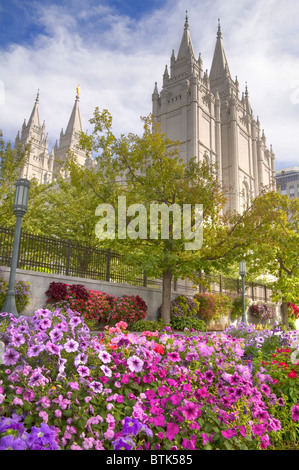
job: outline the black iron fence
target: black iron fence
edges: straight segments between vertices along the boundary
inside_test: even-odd
[[[126,265],[123,260],[123,256],[108,249],[102,249],[97,247],[87,246],[75,243],[69,240],[64,240],[52,237],[47,237],[26,232],[22,230],[21,234],[20,247],[17,268],[30,270],[55,274],[99,280],[105,280],[109,282],[126,283],[142,286],[152,287],[159,283],[159,281],[148,279],[143,271],[131,266]],[[0,227],[0,265],[5,266],[10,266],[11,262],[14,234],[14,229],[5,227]]]
[[[109,282],[124,283],[137,286],[161,288],[162,284],[161,279],[148,278],[145,272],[129,265],[125,264],[123,255],[108,249],[78,244],[71,241],[29,233],[22,230],[17,268],[21,269],[98,280],[104,280]],[[204,276],[205,280],[211,285],[212,292],[221,292],[231,295],[241,295],[241,284],[239,280],[226,277],[221,276]],[[0,265],[9,267],[11,263],[14,235],[14,228],[0,227]],[[265,301],[270,300],[271,291],[264,286],[246,283],[246,295],[254,300]],[[194,287],[191,282],[175,281],[172,288],[175,292],[191,294],[195,292]],[[197,291],[203,289],[197,287]]]

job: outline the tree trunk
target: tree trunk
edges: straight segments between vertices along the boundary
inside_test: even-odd
[[[172,274],[171,269],[169,266],[163,273],[162,280],[163,278],[162,293],[162,310],[161,315],[162,321],[169,324],[170,322],[170,318],[171,296],[171,288]]]

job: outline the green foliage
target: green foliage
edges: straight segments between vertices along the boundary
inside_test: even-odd
[[[237,319],[241,318],[242,314],[243,302],[242,296],[238,296],[238,297],[233,298],[232,308],[230,314],[231,321],[237,320]],[[248,308],[250,303],[250,300],[249,299],[245,297],[245,312]]]
[[[30,301],[29,291],[30,289],[30,283],[23,281],[16,281],[15,286],[15,298],[17,310],[19,314],[23,313]],[[0,312],[4,305],[8,288],[8,282],[0,277]]]
[[[187,328],[190,330],[194,330],[203,332],[206,331],[206,324],[204,321],[194,317],[193,318],[187,317],[173,317],[171,320],[171,328],[175,330],[185,330],[183,329]]]
[[[289,315],[288,320],[288,325],[291,330],[296,330],[296,319],[294,317],[290,317]]]
[[[142,320],[138,320],[138,321],[134,323],[133,327],[132,327],[134,331],[150,331],[152,332],[157,331],[161,331],[165,328],[170,326],[171,325],[167,324],[160,319],[158,321]]]
[[[232,307],[233,302],[231,298],[223,294],[197,293],[194,297],[199,303],[199,307],[198,312],[199,316],[207,322],[216,319],[220,318],[224,316],[228,316]]]

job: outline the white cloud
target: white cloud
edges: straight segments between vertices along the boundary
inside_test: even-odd
[[[46,121],[46,127],[52,146],[59,137],[61,128],[66,128],[75,97],[77,83],[81,85],[81,109],[84,129],[90,128],[88,121],[95,107],[108,108],[114,118],[116,132],[141,131],[139,116],[149,114],[151,110],[151,96],[155,81],[161,86],[165,64],[169,64],[172,48],[177,53],[182,35],[186,8],[189,16],[190,30],[195,53],[201,52],[204,69],[210,69],[216,39],[217,21],[220,17],[226,52],[232,76],[237,75],[240,83],[240,92],[244,91],[247,80],[254,115],[259,116],[267,137],[267,144],[272,143],[277,159],[277,167],[285,164],[298,164],[298,140],[299,94],[299,58],[297,50],[299,30],[296,0],[250,0],[212,0],[168,0],[161,3],[161,8],[146,14],[139,20],[122,15],[111,5],[89,0],[89,2],[72,2],[72,8],[44,3],[35,3],[34,17],[41,29],[35,40],[25,45],[15,45],[1,52],[0,79],[5,85],[5,103],[0,105],[1,118],[0,125],[5,137],[13,140],[24,119],[28,119],[32,109],[37,90],[40,89],[40,119]]]

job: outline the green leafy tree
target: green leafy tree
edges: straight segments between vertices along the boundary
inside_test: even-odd
[[[111,116],[105,111],[101,114],[97,108],[92,122],[95,128],[91,136],[82,136],[81,143],[84,148],[95,151],[97,164],[91,172],[79,168],[74,161],[69,163],[70,172],[92,187],[100,202],[112,205],[115,210],[115,237],[111,239],[107,238],[103,240],[104,244],[124,254],[127,262],[146,271],[148,277],[161,278],[163,282],[162,297],[162,319],[169,324],[170,318],[171,284],[173,279],[190,276],[197,270],[203,260],[199,257],[200,246],[190,250],[185,249],[186,243],[190,242],[191,232],[188,236],[182,231],[183,221],[180,215],[180,230],[178,235],[176,223],[178,219],[169,210],[168,232],[166,236],[159,221],[153,228],[152,205],[170,208],[174,205],[182,211],[184,203],[191,207],[189,224],[193,229],[196,219],[195,206],[199,204],[203,205],[203,231],[207,230],[206,244],[214,230],[223,207],[224,199],[216,176],[216,168],[192,159],[186,164],[178,156],[176,143],[169,140],[161,133],[158,125],[149,118],[143,118],[144,129],[141,136],[132,133],[115,138],[111,130],[112,123]],[[126,208],[135,208],[134,212],[127,211],[125,222],[126,233],[124,235],[120,220],[124,215],[118,205],[119,196],[126,196]]]

